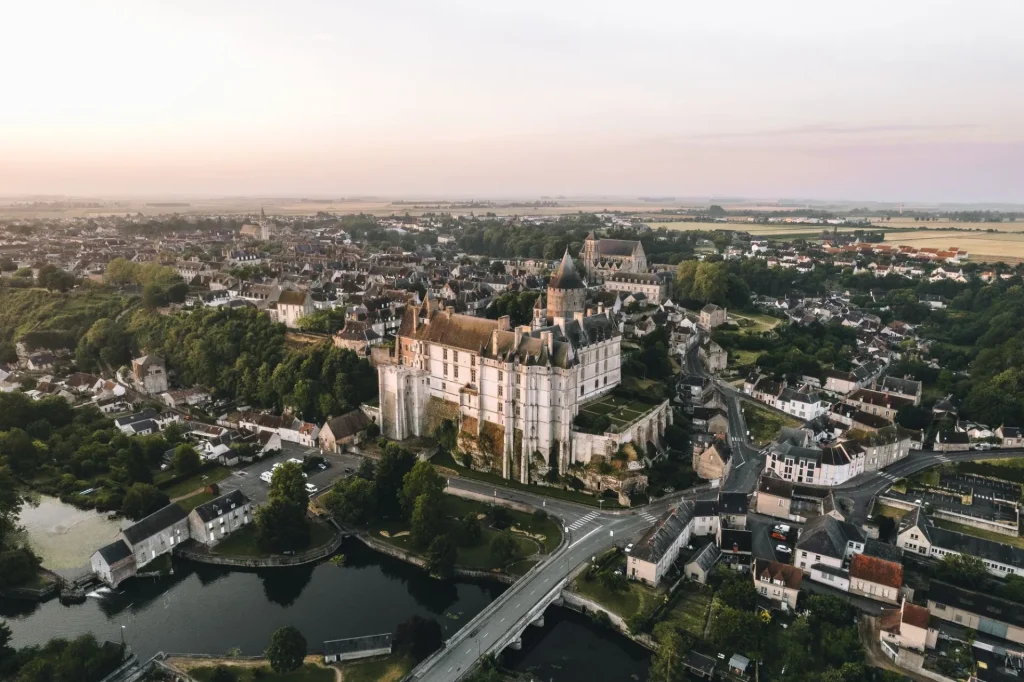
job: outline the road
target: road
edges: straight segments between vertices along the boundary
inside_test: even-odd
[[[469,671],[478,659],[492,651],[532,609],[578,565],[596,556],[616,542],[642,533],[651,525],[653,517],[649,514],[613,514],[579,508],[569,503],[560,503],[558,507],[573,507],[572,513],[586,512],[571,521],[564,519],[570,529],[563,547],[544,561],[537,570],[521,579],[486,608],[484,612],[447,642],[445,648],[437,655],[428,660],[426,669],[417,669],[409,679],[426,682],[449,682],[456,680]]]

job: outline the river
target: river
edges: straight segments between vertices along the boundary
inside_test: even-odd
[[[447,638],[507,588],[498,582],[442,581],[432,579],[421,569],[373,551],[354,539],[347,539],[341,549],[346,559],[344,567],[327,562],[301,567],[248,571],[175,560],[175,575],[160,580],[134,579],[117,591],[104,590],[80,604],[64,606],[55,598],[41,604],[0,599],[0,618],[9,621],[14,647],[43,643],[49,639],[91,633],[100,639],[119,640],[124,625],[124,638],[143,661],[158,651],[221,654],[237,646],[244,655],[260,655],[275,629],[287,624],[296,626],[306,638],[311,649],[318,650],[324,640],[396,631],[397,625],[417,615],[438,620]],[[649,653],[621,636],[592,624],[588,618],[554,606],[547,611],[545,627],[527,629],[522,651],[507,651],[506,664],[516,670],[533,673],[546,682],[571,682],[596,679],[646,679]],[[66,517],[58,518],[57,509],[40,506],[42,513],[30,521],[22,517],[35,544],[41,528],[67,527]],[[78,566],[84,546],[61,548],[57,544],[51,556],[63,556],[69,565]],[[105,518],[76,517],[76,534],[83,522],[100,534],[111,531]]]
[[[113,541],[123,525],[131,522],[121,519],[110,519],[94,511],[78,509],[53,497],[44,495],[35,497],[34,504],[23,507],[18,522],[25,527],[29,544],[42,559],[43,566],[66,577],[75,577],[87,571],[91,555],[96,549]]]

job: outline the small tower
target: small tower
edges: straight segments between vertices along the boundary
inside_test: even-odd
[[[547,293],[547,315],[549,323],[564,327],[565,321],[573,319],[576,312],[584,312],[585,306],[586,288],[576,269],[567,248],[557,270],[549,281]]]
[[[537,297],[533,309],[532,329],[536,330],[548,326],[547,313],[543,295]]]

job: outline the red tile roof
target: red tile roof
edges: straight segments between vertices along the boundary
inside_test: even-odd
[[[901,564],[862,554],[856,554],[851,561],[849,570],[851,578],[857,578],[878,584],[892,587],[897,589],[902,586],[903,568]]]

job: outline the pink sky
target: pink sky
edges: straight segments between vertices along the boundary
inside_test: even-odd
[[[0,195],[31,193],[114,194],[486,195],[495,197],[558,194],[779,196],[904,201],[1024,201],[1024,42],[1024,3],[1014,0],[980,2],[860,2],[839,8],[821,2],[634,3],[552,2],[489,3],[444,1],[239,3],[76,2],[56,0],[8,9],[0,57],[6,68],[0,112]]]

